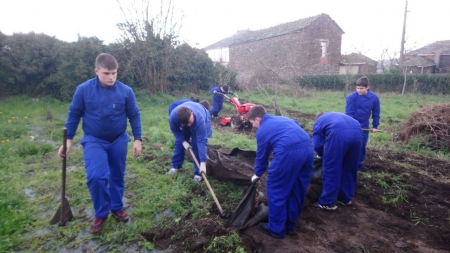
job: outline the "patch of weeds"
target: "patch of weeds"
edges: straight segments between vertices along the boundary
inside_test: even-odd
[[[413,221],[415,225],[418,225],[419,223],[423,223],[429,220],[429,219],[425,217],[421,217],[412,210],[410,208],[410,215],[411,221]]]
[[[239,247],[242,245],[242,241],[238,234],[237,233],[233,233],[231,234],[212,238],[211,242],[205,250],[205,252],[221,252],[225,253],[230,252],[230,250],[236,249],[235,253],[236,252],[244,252],[242,247]]]
[[[45,154],[53,151],[54,149],[53,145],[49,144],[26,143],[25,143],[22,143],[18,148],[17,153],[20,157],[24,157],[36,155],[45,155]]]
[[[394,175],[387,172],[377,172],[372,175],[377,185],[379,185],[384,191],[381,197],[383,204],[391,204],[395,206],[402,202],[408,202],[407,192],[408,186],[402,183],[402,175]]]

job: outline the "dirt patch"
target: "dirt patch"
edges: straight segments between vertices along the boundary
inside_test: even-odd
[[[240,232],[232,228],[225,228],[226,220],[219,218],[219,212],[212,202],[210,209],[210,215],[199,220],[191,221],[189,215],[183,218],[179,226],[161,231],[151,230],[143,234],[146,239],[155,243],[156,249],[168,249],[172,252],[211,252],[208,248],[212,242],[208,238],[228,235],[233,232],[238,232],[247,252],[408,252],[450,252],[450,200],[448,196],[450,192],[450,162],[414,154],[400,153],[388,150],[368,149],[365,163],[370,171],[359,173],[354,206],[340,206],[336,212],[319,211],[310,208],[309,204],[317,199],[321,191],[321,180],[312,181],[302,213],[297,222],[296,234],[287,236],[281,240],[277,240],[261,232],[256,225]],[[248,181],[252,173],[252,161],[244,156],[236,158],[226,158],[236,163],[235,172],[243,176],[236,183]],[[263,176],[258,184],[258,202],[265,202],[265,179]],[[306,117],[308,122],[316,116],[300,114],[293,116],[297,112],[289,112],[291,116],[302,122],[301,117]],[[251,139],[255,131],[234,130],[240,133],[246,133]],[[228,196],[215,192],[219,200],[226,200]],[[234,249],[223,246],[223,252],[234,251]],[[231,131],[230,128],[219,128],[219,131]],[[197,188],[196,191],[208,191],[203,188]],[[209,192],[196,192],[197,196]],[[211,175],[220,180],[220,176]]]

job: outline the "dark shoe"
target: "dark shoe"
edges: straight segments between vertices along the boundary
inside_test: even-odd
[[[263,222],[259,223],[259,229],[265,233],[271,236],[276,239],[281,239],[284,237],[281,237],[272,233],[268,228],[268,223],[261,223]]]
[[[330,206],[322,205],[317,202],[316,202],[312,204],[311,203],[311,207],[315,209],[318,209],[328,211],[335,211],[337,210],[337,206],[335,205]]]
[[[92,224],[90,228],[90,232],[91,234],[95,234],[100,233],[103,227],[103,223],[108,219],[106,217],[105,219],[99,218],[95,218],[93,223]]]
[[[362,172],[368,171],[368,168],[363,165],[358,168],[359,171],[364,171]]]
[[[295,229],[291,229],[293,230],[288,230],[287,229],[286,234],[290,235],[294,235],[296,233]]]
[[[115,212],[117,213],[112,213],[113,216],[117,221],[122,222],[128,222],[129,218],[127,214],[122,210],[123,211]]]

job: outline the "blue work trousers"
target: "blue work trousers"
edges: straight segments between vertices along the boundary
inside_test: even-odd
[[[308,142],[304,147],[287,150],[283,152],[277,152],[270,165],[266,186],[269,208],[268,227],[271,232],[281,237],[285,236],[286,230],[293,230],[296,226],[296,221],[301,213],[307,190],[310,180],[313,167],[313,149]]]
[[[217,102],[213,102],[213,108],[209,111],[211,116],[214,117],[218,117],[218,114],[221,110],[223,105],[223,101],[222,103]]]
[[[124,193],[124,181],[128,144],[130,137],[125,133],[112,142],[102,140],[92,136],[84,136],[81,143],[83,145],[84,159],[86,171],[86,183],[90,193],[94,208],[94,215],[98,218],[107,218],[110,212],[118,212],[122,210],[123,206],[122,198]]]
[[[344,203],[347,203],[353,199],[357,181],[358,161],[362,142],[359,129],[343,129],[328,137],[325,146],[323,161],[323,178],[322,176],[323,188],[322,193],[319,199],[319,204],[331,206],[338,200]]]

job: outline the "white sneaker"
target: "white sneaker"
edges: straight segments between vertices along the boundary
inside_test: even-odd
[[[193,179],[193,181],[198,182],[200,182],[202,179],[202,177],[198,175],[195,175]]]
[[[178,170],[174,168],[172,168],[166,173],[170,175],[171,175],[175,174]]]

